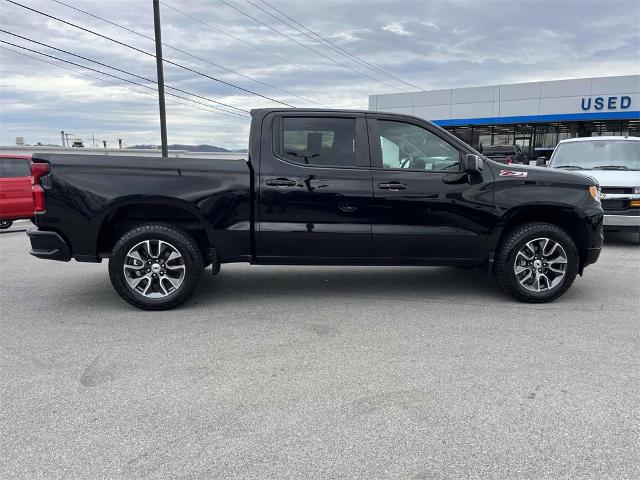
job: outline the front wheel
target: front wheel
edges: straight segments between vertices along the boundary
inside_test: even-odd
[[[7,229],[11,227],[13,223],[13,221],[9,220],[0,220],[0,229]]]
[[[496,257],[496,274],[499,285],[518,300],[531,303],[543,303],[553,301],[562,295],[569,289],[576,277],[579,265],[579,255],[574,241],[567,232],[555,225],[544,223],[529,223],[518,226],[508,233],[499,248]]]
[[[188,234],[174,226],[163,224],[147,224],[130,229],[119,239],[113,248],[109,262],[109,273],[111,282],[114,288],[123,299],[136,307],[148,310],[165,310],[178,306],[190,298],[198,284],[203,270],[203,261],[199,248]]]

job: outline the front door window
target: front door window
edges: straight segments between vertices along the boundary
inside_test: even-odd
[[[460,155],[457,149],[435,134],[421,127],[412,124],[396,121],[378,120],[378,126],[382,156],[382,166],[386,169],[420,170],[433,171],[455,171],[460,169]]]

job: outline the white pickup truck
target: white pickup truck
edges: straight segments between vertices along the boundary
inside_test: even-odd
[[[601,187],[602,194],[601,198],[604,211],[604,229],[611,231],[630,231],[640,233],[640,137],[603,136],[599,137],[590,137],[574,138],[561,141],[555,149],[548,164],[550,168],[573,170],[596,179]]]

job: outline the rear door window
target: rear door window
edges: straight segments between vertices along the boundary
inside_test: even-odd
[[[29,164],[27,159],[22,159],[2,158],[0,161],[0,177],[3,178],[29,177],[31,174]]]
[[[345,167],[357,167],[356,154],[356,118],[302,117],[283,117],[281,121],[280,136],[277,154],[282,158],[288,161],[305,165]]]

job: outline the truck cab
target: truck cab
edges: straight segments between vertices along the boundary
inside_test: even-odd
[[[475,263],[496,223],[493,217],[493,193],[485,187],[493,182],[493,174],[490,168],[473,172],[473,186],[462,180],[465,155],[472,151],[444,135],[439,128],[406,116],[344,112],[285,112],[267,112],[261,122],[272,134],[262,135],[257,192],[257,260],[262,263],[299,262],[410,264],[436,262]]]

